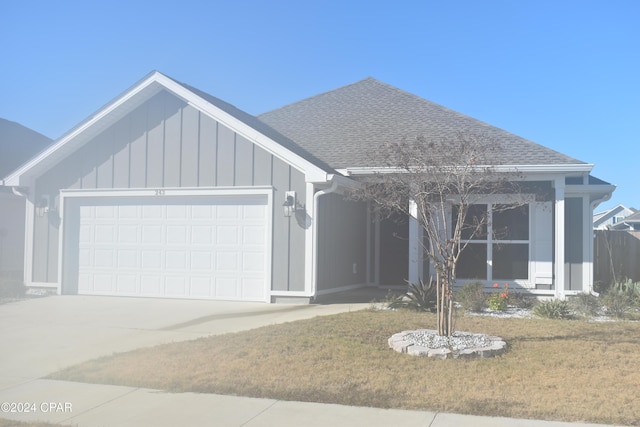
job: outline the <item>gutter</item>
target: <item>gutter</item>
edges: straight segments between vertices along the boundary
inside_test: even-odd
[[[328,179],[331,183],[330,187],[326,189],[317,191],[313,197],[314,202],[312,228],[313,249],[312,260],[312,277],[310,293],[313,300],[317,297],[317,285],[318,279],[317,275],[318,267],[318,224],[319,202],[320,197],[337,192],[338,186],[338,180],[336,175],[332,174],[328,175]]]

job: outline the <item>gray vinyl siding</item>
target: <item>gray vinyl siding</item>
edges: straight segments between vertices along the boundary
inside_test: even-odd
[[[583,257],[583,198],[574,197],[565,199],[565,290],[583,290],[583,273],[582,269]]]
[[[356,284],[364,284],[366,280],[366,247],[367,241],[366,204],[348,201],[338,194],[330,194],[319,198],[318,247],[318,291]],[[354,273],[354,263],[356,267],[356,273]]]
[[[59,189],[196,187],[249,186],[272,186],[274,190],[272,280],[274,289],[304,291],[304,277],[305,221],[284,217],[281,207],[285,191],[296,190],[298,199],[304,202],[306,190],[304,174],[258,147],[240,135],[190,106],[167,92],[160,93],[105,130],[37,179],[35,187],[35,201],[42,195],[50,195],[55,206],[59,206]],[[59,217],[52,213],[42,216],[34,215],[33,281],[38,282],[56,282],[58,274],[58,241]]]

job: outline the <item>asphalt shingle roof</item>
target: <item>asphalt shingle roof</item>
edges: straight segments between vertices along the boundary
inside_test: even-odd
[[[376,156],[377,148],[385,143],[398,142],[405,138],[414,138],[421,135],[427,138],[453,138],[458,132],[484,135],[499,142],[502,148],[494,164],[511,165],[544,165],[585,164],[583,162],[427,100],[372,78],[363,80],[280,108],[257,116],[260,120],[323,162],[335,169],[354,167],[373,167],[385,165],[384,159]]]
[[[1,118],[0,119],[0,180],[8,174],[19,167],[33,156],[44,149],[53,142],[51,139],[18,123]]]
[[[178,83],[215,106],[275,141],[289,150],[314,164],[324,170],[334,172],[332,167],[297,143],[277,131],[257,118],[231,104],[198,89],[184,83],[178,82]]]

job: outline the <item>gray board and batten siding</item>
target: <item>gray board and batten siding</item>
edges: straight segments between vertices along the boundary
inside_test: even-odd
[[[35,185],[36,201],[45,195],[50,197],[54,207],[60,207],[60,190],[69,189],[197,188],[271,186],[274,190],[272,248],[273,254],[272,277],[272,289],[284,291],[304,291],[304,269],[305,223],[283,215],[280,201],[284,200],[286,191],[296,191],[298,200],[305,200],[306,187],[304,174],[168,92],[162,91],[112,125],[38,178]],[[56,282],[58,274],[59,217],[55,215],[34,216],[33,282]]]

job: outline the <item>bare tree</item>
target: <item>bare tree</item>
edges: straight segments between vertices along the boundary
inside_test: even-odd
[[[471,208],[489,195],[510,194],[517,200],[517,174],[513,172],[498,171],[495,165],[501,151],[500,143],[483,135],[458,133],[454,138],[431,140],[421,136],[412,140],[405,140],[383,146],[380,153],[386,160],[385,168],[371,176],[354,197],[373,202],[382,213],[400,212],[415,218],[424,231],[423,252],[430,261],[433,280],[437,291],[437,302],[438,334],[450,337],[453,332],[453,288],[456,278],[456,268],[462,252],[473,237],[486,232],[487,212]]]

